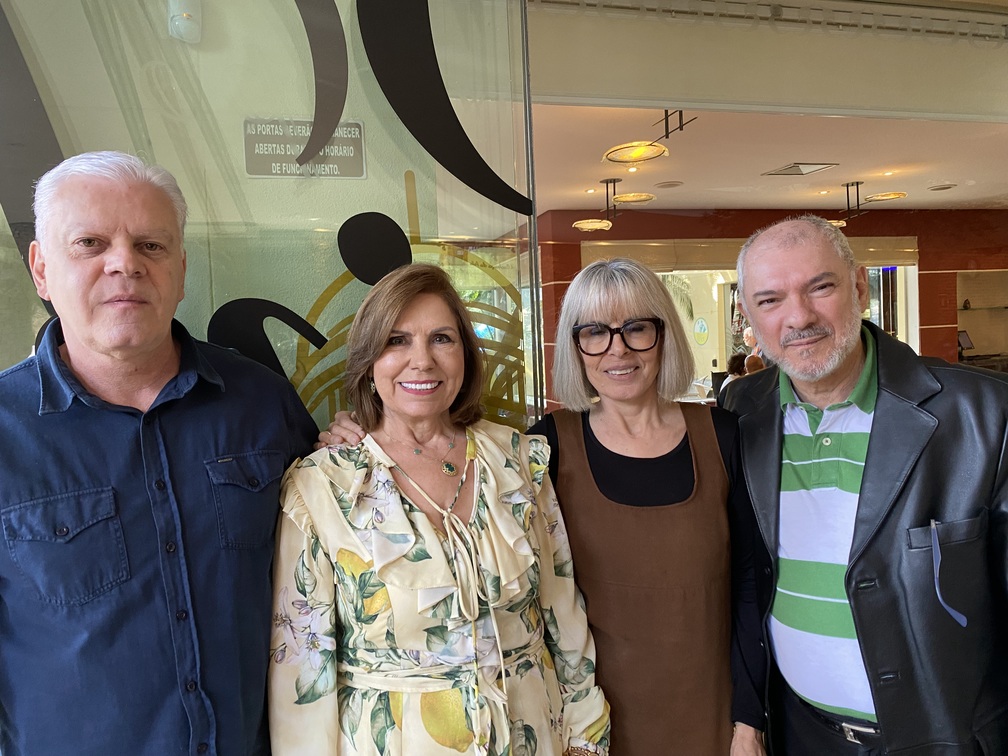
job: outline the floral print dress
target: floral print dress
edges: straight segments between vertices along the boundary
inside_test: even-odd
[[[274,577],[275,601],[269,700],[273,754],[448,756],[459,753],[486,756],[559,756],[571,745],[606,755],[609,732],[608,704],[594,681],[594,649],[581,597],[575,588],[567,535],[546,469],[549,450],[540,437],[530,437],[482,420],[467,430],[469,454],[477,480],[473,517],[450,536],[436,530],[426,515],[401,493],[390,473],[394,463],[370,435],[355,447],[321,449],[291,468],[285,476]]]

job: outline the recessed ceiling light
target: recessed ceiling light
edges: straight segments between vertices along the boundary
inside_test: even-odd
[[[887,171],[882,174],[885,176],[890,176],[894,175],[894,171]]]
[[[866,202],[886,201],[905,198],[908,194],[905,192],[900,192],[888,192],[878,193],[867,196],[864,200]]]
[[[827,195],[829,194],[829,190],[823,190],[818,192],[819,195]]]
[[[596,192],[596,189],[592,188],[588,188],[590,189],[585,190],[585,193],[590,194],[592,194]]]
[[[612,200],[614,204],[641,204],[649,202],[656,198],[654,194],[643,192],[633,192],[613,195]]]
[[[636,141],[615,146],[604,152],[603,159],[619,163],[636,163],[668,155],[668,149],[663,145],[648,141]]]
[[[638,167],[636,166],[631,166],[627,169],[629,173],[633,173],[638,171]]]
[[[603,219],[593,218],[574,221],[572,227],[584,232],[590,232],[600,230],[607,230],[611,229],[612,225],[611,221]]]
[[[683,181],[674,180],[670,180],[657,183],[654,186],[659,189],[668,189],[677,188],[683,185]]]
[[[943,191],[955,188],[958,185],[954,183],[939,183],[926,187],[931,191]]]

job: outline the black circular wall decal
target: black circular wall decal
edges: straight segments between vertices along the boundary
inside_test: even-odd
[[[365,212],[353,216],[344,222],[338,232],[337,239],[340,254],[348,270],[358,279],[373,286],[385,275],[395,269],[412,262],[410,242],[400,227],[393,219],[379,212]]]

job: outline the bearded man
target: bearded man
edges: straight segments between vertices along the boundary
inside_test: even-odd
[[[742,458],[754,508],[752,535],[758,578],[758,601],[767,659],[768,746],[773,754],[894,754],[919,756],[1008,754],[1008,376],[922,357],[860,317],[868,302],[867,271],[856,263],[845,236],[820,217],[806,216],[782,221],[754,234],[742,248],[737,265],[740,306],[774,367],[731,383],[724,404],[740,415]],[[748,753],[762,753],[763,741],[754,730]]]

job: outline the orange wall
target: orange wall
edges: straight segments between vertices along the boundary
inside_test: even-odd
[[[921,353],[953,361],[957,360],[957,315],[956,270],[1008,269],[1008,210],[943,210],[929,211],[871,210],[849,222],[845,232],[848,236],[916,236],[919,249],[919,308]],[[543,318],[548,396],[552,396],[551,365],[560,303],[570,281],[580,268],[580,243],[585,240],[644,240],[690,238],[745,238],[756,229],[801,211],[761,210],[720,210],[634,211],[622,211],[610,231],[586,234],[570,227],[573,221],[584,216],[584,211],[550,211],[540,216],[538,229],[543,273]]]

